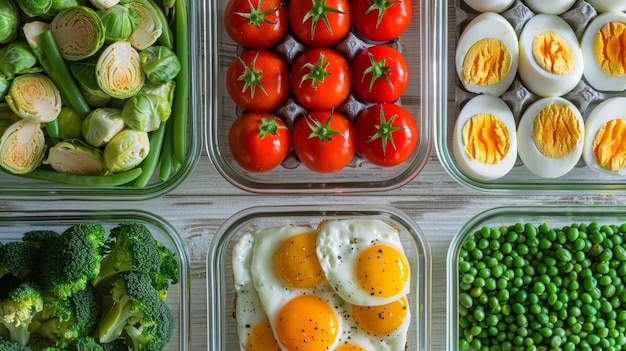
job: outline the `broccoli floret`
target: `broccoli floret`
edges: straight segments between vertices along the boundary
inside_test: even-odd
[[[19,278],[20,280],[24,280],[31,271],[38,266],[39,262],[40,252],[33,244],[26,242],[8,242],[0,247],[0,277],[10,274]]]
[[[96,334],[100,343],[106,343],[111,342],[120,337],[125,328],[130,325],[139,326],[144,323],[153,323],[158,317],[160,299],[158,297],[156,290],[152,285],[150,277],[146,274],[134,272],[125,272],[116,275],[112,278],[110,292],[102,298],[105,302],[103,306],[102,317],[97,327]]]
[[[50,241],[50,247],[44,251],[40,266],[40,279],[43,288],[62,299],[66,298],[77,292],[85,289],[88,283],[97,276],[100,270],[100,262],[102,258],[100,251],[103,246],[106,235],[104,227],[99,224],[84,223],[71,226],[56,238]]]
[[[67,347],[67,351],[103,351],[103,346],[98,343],[95,338],[89,336],[85,336],[75,340],[74,342]]]
[[[0,336],[0,350],[3,351],[31,351],[31,348],[27,346],[21,344],[4,338]]]
[[[23,345],[27,345],[30,335],[29,327],[35,315],[43,309],[43,299],[41,289],[36,283],[30,282],[24,282],[15,289],[10,292],[7,297],[0,300],[0,325],[4,326],[8,332],[9,340],[17,342]]]
[[[107,247],[110,251],[106,255],[101,263],[100,272],[98,276],[92,283],[96,286],[118,273],[130,271],[135,271],[150,274],[159,270],[162,261],[160,251],[156,241],[149,230],[145,225],[134,222],[121,223],[111,230],[107,242]]]
[[[48,230],[32,230],[24,233],[22,237],[22,241],[31,243],[32,244],[39,249],[40,248],[46,248],[50,242],[50,240],[54,239],[60,235],[56,231]]]
[[[158,271],[152,274],[152,282],[162,300],[165,300],[167,296],[167,292],[170,285],[178,283],[179,279],[179,264],[176,255],[171,250],[164,246],[161,242],[156,242],[161,255],[161,265]]]
[[[65,347],[80,338],[90,335],[94,332],[101,315],[102,303],[100,296],[92,286],[88,285],[85,290],[78,291],[66,299],[60,299],[53,295],[49,294],[44,296],[44,305],[42,313],[38,317],[36,323],[37,325],[36,329],[31,328],[33,334],[37,334],[49,339],[58,347]]]
[[[153,320],[149,320],[145,318],[137,324],[130,324],[124,328],[124,337],[133,351],[144,351],[163,350],[168,343],[173,333],[174,327],[174,320],[170,309],[164,301],[158,299],[157,306],[157,310]]]
[[[121,338],[120,338],[108,343],[102,343],[101,345],[103,349],[103,351],[128,351],[129,349],[127,345],[125,340]]]

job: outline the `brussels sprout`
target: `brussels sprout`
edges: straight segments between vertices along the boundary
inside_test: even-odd
[[[16,41],[10,43],[0,50],[0,71],[7,77],[11,78],[18,74],[33,73],[41,71],[41,69],[36,67],[37,59],[30,47],[27,43],[20,41]]]
[[[181,65],[175,53],[170,49],[164,46],[152,46],[139,53],[142,66],[148,80],[154,83],[161,83],[171,81],[177,76],[181,69]]]
[[[109,8],[121,2],[119,1],[121,0],[90,0],[93,6],[101,10]]]
[[[105,146],[104,153],[104,160],[106,168],[111,172],[116,173],[129,170],[139,165],[145,158],[148,154],[150,147],[148,133],[126,128],[119,133]]]
[[[78,83],[80,89],[89,105],[93,107],[104,107],[111,100],[110,96],[100,89],[96,77],[96,63],[94,62],[81,61],[73,63],[70,67],[72,74]]]
[[[147,132],[153,131],[159,128],[161,122],[167,121],[171,113],[171,109],[168,100],[160,96],[151,94],[137,94],[127,100],[122,110],[121,116],[127,126],[135,130]]]
[[[77,6],[61,11],[55,16],[50,25],[50,29],[52,33],[63,58],[69,61],[78,61],[89,57],[96,53],[104,44],[104,26],[100,18],[94,10],[85,6]]]
[[[52,0],[17,0],[18,5],[27,16],[32,17],[45,17],[48,12],[52,6]]]
[[[11,80],[5,76],[0,71],[0,100],[3,99],[8,92],[11,85]]]
[[[105,10],[101,10],[96,13],[100,16],[105,28],[105,42],[110,43],[127,40],[137,28],[139,24],[139,17],[136,11],[129,7],[117,4]]]
[[[0,43],[7,43],[12,42],[16,38],[17,32],[20,22],[19,14],[17,6],[13,0],[0,0]]]
[[[78,138],[73,140],[63,141],[50,148],[47,159],[42,162],[51,166],[57,172],[72,174],[89,175],[101,175],[105,174],[105,170],[102,151],[96,148],[87,145]]]
[[[108,142],[125,127],[123,119],[121,117],[121,110],[119,109],[108,107],[94,109],[85,119],[82,125],[82,134],[87,143],[95,147],[99,147],[104,145]]]
[[[130,37],[129,41],[134,48],[141,51],[153,45],[161,35],[164,29],[163,28],[160,15],[154,7],[147,0],[133,0],[128,5],[138,14],[140,21],[138,27]]]
[[[72,109],[67,107],[63,107],[57,119],[58,124],[59,128],[59,133],[58,137],[62,140],[80,138],[82,137],[82,125],[83,121],[77,113]]]
[[[78,6],[84,6],[88,5],[89,1],[87,0],[52,0],[52,4],[50,9],[48,10],[47,15],[53,17],[57,15],[60,12],[67,9]]]
[[[60,93],[52,80],[43,74],[35,73],[31,73],[17,76],[12,83],[8,93],[5,98],[12,110],[20,117],[36,122],[49,122],[55,119],[61,111],[62,103]]]
[[[149,82],[151,81],[146,81],[143,86],[139,93],[142,94],[152,94],[160,96],[166,99],[171,107],[173,105],[175,94],[175,82],[155,83]]]
[[[40,123],[30,121],[23,118],[9,126],[4,132],[0,138],[0,166],[11,173],[18,174],[24,174],[30,172],[39,166],[44,158],[46,147],[44,134]]]
[[[141,65],[138,52],[127,42],[120,41],[110,45],[103,50],[96,64],[96,76],[99,87],[106,93],[112,97],[120,99],[126,99],[136,94],[144,84],[145,78]]]

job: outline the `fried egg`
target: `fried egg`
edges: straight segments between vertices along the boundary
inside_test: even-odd
[[[604,101],[594,108],[587,117],[585,121],[586,137],[583,152],[583,158],[588,167],[593,170],[600,173],[612,175],[626,176],[626,97],[615,97]]]
[[[565,12],[571,8],[575,2],[575,0],[554,0],[550,1],[540,0],[525,0],[524,2],[530,9],[536,13],[540,13],[549,14],[559,15]]]
[[[517,129],[518,153],[525,166],[533,173],[541,177],[550,178],[559,177],[569,172],[578,162],[582,154],[584,139],[584,122],[580,112],[572,102],[560,97],[551,97],[541,99],[529,106],[522,116]]]
[[[599,12],[620,11],[626,11],[626,0],[585,0],[590,4]]]
[[[543,97],[563,95],[572,90],[581,80],[584,69],[583,55],[576,36],[573,30],[567,22],[558,16],[549,14],[538,14],[530,19],[524,26],[520,34],[519,41],[520,50],[518,71],[525,86],[532,92]]]
[[[392,302],[407,294],[410,286],[410,268],[401,244],[397,230],[381,220],[348,219],[324,222],[320,225],[317,246],[317,252],[320,264],[330,284],[342,298],[352,304],[364,306],[374,306]]]
[[[462,108],[456,121],[453,133],[453,153],[460,170],[468,176],[478,180],[493,180],[508,174],[515,164],[517,157],[517,147],[516,124],[511,110],[505,102],[497,97],[489,95],[478,95],[467,102]]]
[[[503,11],[509,8],[513,4],[514,0],[464,0],[465,3],[473,9],[479,12],[494,12],[498,13]]]
[[[604,91],[622,91],[626,89],[626,43],[623,38],[626,34],[626,14],[622,12],[617,12],[613,11],[605,13],[599,15],[592,20],[584,31],[581,41],[581,47],[585,62],[584,77],[589,84],[597,90]]]
[[[504,93],[514,80],[518,66],[518,41],[514,28],[504,17],[496,13],[486,12],[477,16],[466,26],[458,40],[455,58],[455,63],[457,75],[465,89],[473,93],[487,93],[498,96]]]

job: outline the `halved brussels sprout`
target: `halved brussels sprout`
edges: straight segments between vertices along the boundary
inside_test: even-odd
[[[38,73],[32,73],[17,76],[13,81],[8,93],[4,98],[14,112],[21,117],[36,122],[49,122],[55,119],[61,111],[62,103],[60,93],[53,81],[45,75]]]
[[[48,12],[52,6],[52,0],[16,0],[18,5],[22,10],[28,17],[45,17]]]
[[[126,127],[121,116],[121,111],[122,110],[110,107],[102,107],[94,110],[84,119],[82,126],[82,134],[87,143],[95,147],[99,147],[108,143],[118,133]]]
[[[105,43],[112,43],[118,41],[125,41],[131,36],[138,27],[139,23],[139,17],[136,11],[127,6],[117,4],[105,10],[101,10],[96,13],[100,16],[105,28]]]
[[[71,64],[70,69],[75,79],[77,80],[79,88],[88,104],[93,107],[104,107],[111,99],[111,97],[99,88],[96,77],[96,62],[81,61]]]
[[[160,96],[152,94],[137,94],[126,101],[122,111],[122,118],[127,126],[135,130],[147,132],[153,131],[159,128],[160,124],[168,119],[171,113],[171,109],[168,100]]]
[[[89,57],[96,53],[104,44],[104,26],[100,18],[94,10],[85,6],[77,6],[61,11],[55,16],[50,25],[50,29],[62,55],[67,61],[78,61]]]
[[[61,141],[51,148],[50,148],[47,159],[43,161],[43,164],[48,164],[56,171],[61,173],[87,175],[103,175],[106,171],[104,165],[102,150],[87,145],[79,139]]]
[[[141,65],[138,52],[127,42],[120,41],[110,45],[103,50],[96,64],[96,76],[99,87],[106,93],[112,97],[120,99],[126,99],[136,94],[144,84],[145,78]]]
[[[104,160],[106,168],[111,172],[116,173],[129,170],[141,164],[149,152],[150,146],[148,133],[134,130],[127,128],[118,133],[105,147],[104,152]]]
[[[41,68],[35,67],[37,64],[37,58],[27,43],[20,41],[15,41],[10,43],[0,50],[0,70],[5,76],[10,78],[16,76],[14,75],[29,73],[35,73],[41,71]]]
[[[93,6],[99,9],[106,9],[111,7],[121,2],[119,1],[121,0],[90,0]]]
[[[134,48],[141,51],[153,45],[161,35],[164,29],[163,28],[160,15],[154,7],[147,0],[133,0],[128,5],[138,14],[140,21],[138,27],[130,37],[129,41]]]
[[[82,137],[82,125],[83,121],[77,113],[72,109],[68,107],[63,107],[60,114],[57,118],[59,133],[58,138],[62,140],[80,138]]]
[[[142,66],[148,80],[154,83],[161,83],[171,81],[173,81],[180,71],[181,69],[181,65],[174,51],[164,46],[152,46],[139,53]]]
[[[40,123],[29,121],[24,119],[20,119],[9,126],[4,132],[0,138],[0,166],[11,173],[18,174],[24,174],[30,172],[39,166],[44,158],[46,147],[44,134]]]
[[[7,43],[12,42],[16,38],[17,32],[20,22],[19,14],[17,5],[11,0],[0,0],[0,43]]]
[[[146,81],[143,86],[139,93],[142,94],[152,94],[160,96],[166,99],[171,107],[173,105],[175,94],[175,82],[155,83],[149,82],[151,81]]]

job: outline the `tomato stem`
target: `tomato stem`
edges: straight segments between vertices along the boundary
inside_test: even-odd
[[[301,88],[303,83],[307,80],[311,79],[311,87],[317,90],[317,82],[324,82],[325,78],[330,75],[328,72],[328,67],[330,64],[330,60],[324,63],[325,53],[322,51],[316,64],[307,63],[303,65],[301,69],[308,68],[310,73],[304,74],[302,78],[299,85]]]
[[[265,12],[261,10],[262,0],[259,0],[258,3],[257,8],[254,8],[254,6],[250,0],[248,0],[249,7],[251,12],[236,12],[236,14],[249,20],[249,24],[255,26],[256,28],[260,28],[261,24],[265,23],[274,24],[276,23],[266,19],[267,16],[277,12],[283,4],[283,3],[276,7],[270,10]]]
[[[281,129],[289,129],[285,126],[279,126],[276,121],[279,119],[277,117],[273,117],[269,119],[264,118],[266,117],[261,117],[261,125],[260,123],[259,128],[260,138],[264,138],[267,134],[276,135],[278,130]]]
[[[255,69],[256,61],[258,57],[259,53],[257,53],[251,62],[249,67],[245,62],[239,55],[238,59],[244,68],[244,73],[240,76],[238,78],[239,81],[243,81],[244,85],[242,89],[242,93],[245,93],[249,88],[252,99],[255,94],[255,89],[258,87],[261,91],[267,95],[267,93],[265,89],[262,85],[260,81],[263,73],[262,70],[256,71]]]
[[[339,132],[331,129],[330,125],[333,114],[333,111],[331,111],[328,118],[324,124],[323,124],[318,120],[314,118],[310,115],[305,115],[305,121],[312,132],[309,134],[308,139],[319,138],[323,142],[327,142],[331,140],[333,135],[342,134]]]
[[[373,88],[374,83],[377,79],[382,78],[386,81],[394,92],[395,88],[386,73],[392,69],[386,66],[387,57],[383,57],[380,61],[376,61],[376,59],[372,53],[368,53],[370,61],[370,66],[365,70],[364,70],[361,82],[364,82],[365,78],[367,74],[371,73],[372,75],[369,86],[369,92],[371,92]]]
[[[312,0],[312,4],[311,9],[307,12],[303,18],[302,23],[306,22],[310,18],[312,22],[311,27],[311,39],[314,39],[317,24],[320,19],[325,23],[326,27],[331,34],[333,32],[332,28],[327,16],[329,12],[330,13],[346,14],[346,12],[341,11],[338,9],[330,7],[326,5],[326,0]]]
[[[392,115],[389,120],[385,120],[385,116],[383,106],[379,106],[380,116],[380,124],[376,126],[377,131],[367,142],[372,142],[381,138],[383,155],[386,155],[386,146],[388,141],[390,142],[394,150],[396,150],[396,146],[393,137],[392,133],[404,129],[400,127],[393,126],[393,123],[398,115],[396,114]]]
[[[386,10],[394,5],[399,2],[401,1],[399,0],[370,0],[371,4],[369,8],[366,10],[365,14],[367,14],[372,11],[378,11],[377,21],[376,26],[376,28],[378,28],[381,22],[383,17]]]

